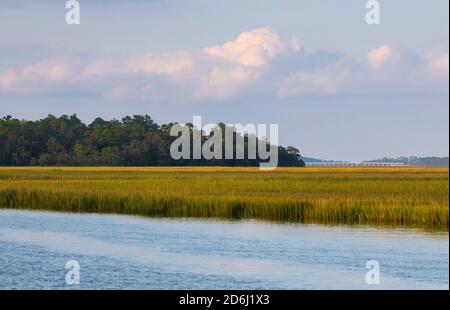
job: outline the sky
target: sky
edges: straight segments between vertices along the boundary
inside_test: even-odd
[[[87,123],[98,117],[120,119],[126,115],[149,114],[157,123],[176,122],[191,122],[194,115],[201,115],[204,122],[279,124],[279,143],[298,147],[304,156],[326,159],[355,161],[398,156],[449,156],[449,4],[448,0],[380,0],[380,25],[369,25],[366,21],[366,0],[123,0],[80,0],[80,25],[67,25],[65,0],[0,0],[0,117],[8,115],[22,119],[39,119],[49,115],[76,114]]]

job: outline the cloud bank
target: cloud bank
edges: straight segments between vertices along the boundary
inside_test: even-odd
[[[152,102],[186,102],[221,101],[240,96],[266,94],[284,98],[291,97],[332,95],[342,93],[370,93],[382,90],[403,91],[414,87],[415,90],[448,92],[449,58],[448,49],[432,47],[425,51],[403,51],[390,44],[385,43],[368,50],[366,55],[360,59],[343,55],[336,57],[330,57],[329,61],[311,62],[313,54],[306,54],[302,49],[298,38],[285,36],[270,27],[263,27],[239,33],[235,38],[221,44],[208,46],[196,51],[180,50],[168,53],[135,55],[117,59],[81,59],[75,56],[63,57],[55,56],[33,63],[0,72],[0,93],[30,93],[39,92],[50,93],[62,88],[67,88],[75,91],[87,88],[111,100],[137,99]],[[284,61],[282,68],[279,64]]]

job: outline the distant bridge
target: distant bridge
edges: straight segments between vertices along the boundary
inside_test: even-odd
[[[405,164],[400,162],[307,162],[305,163],[307,167],[406,167],[409,166]]]

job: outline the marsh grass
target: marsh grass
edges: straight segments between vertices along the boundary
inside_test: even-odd
[[[283,168],[270,172],[264,172],[251,168],[169,168],[0,168],[0,208],[28,209],[96,213],[110,213],[162,217],[184,217],[238,219],[259,219],[288,222],[339,224],[365,224],[448,229],[448,169],[444,168]]]

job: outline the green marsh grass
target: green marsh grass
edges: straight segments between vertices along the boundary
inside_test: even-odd
[[[256,219],[291,222],[337,224],[364,224],[448,229],[448,168],[281,168],[274,171],[263,172],[255,168],[130,168],[81,168],[53,167],[49,168],[0,168],[0,208],[28,209],[92,213],[110,213],[162,217],[179,217],[241,219]]]

